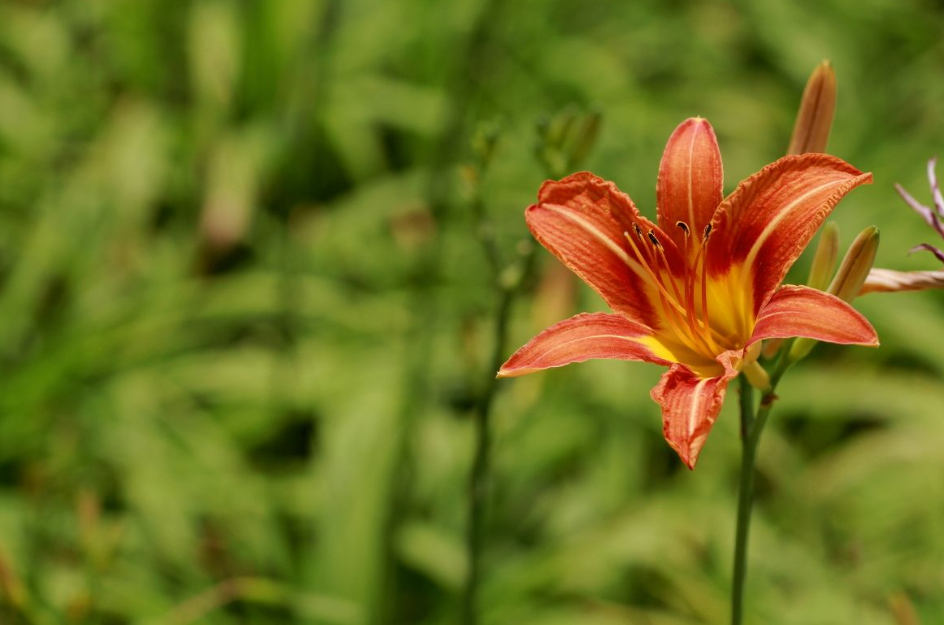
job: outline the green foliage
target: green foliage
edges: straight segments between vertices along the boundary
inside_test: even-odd
[[[454,623],[467,564],[463,546],[471,439],[470,407],[487,376],[496,298],[457,171],[476,157],[472,141],[481,122],[497,133],[479,190],[506,263],[527,238],[521,210],[534,198],[545,169],[579,161],[629,192],[644,211],[654,215],[655,175],[664,141],[682,118],[702,114],[714,123],[725,158],[728,188],[784,152],[806,74],[823,58],[831,58],[840,82],[832,151],[876,176],[835,213],[845,238],[874,223],[883,230],[878,265],[903,269],[934,267],[931,257],[904,253],[930,234],[892,191],[896,181],[924,200],[924,163],[944,146],[942,12],[933,2],[907,1],[528,2],[405,0],[161,1],[157,0],[6,0],[0,4],[0,622],[7,624]],[[483,623],[685,625],[723,622],[727,613],[739,443],[733,406],[727,406],[694,474],[685,470],[662,440],[658,411],[647,395],[660,371],[640,364],[594,362],[499,384],[481,604]],[[940,292],[857,299],[884,341],[880,351],[821,347],[785,378],[760,456],[760,486],[748,586],[748,620],[762,624],[944,622],[941,563],[944,559],[944,306]],[[520,345],[548,322],[603,304],[586,289],[557,299],[536,287],[514,312],[510,341]],[[599,137],[593,150],[557,126],[567,119]],[[562,140],[535,156],[536,125]],[[539,275],[547,276],[553,259],[538,249]]]

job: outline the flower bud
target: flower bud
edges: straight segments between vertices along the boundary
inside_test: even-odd
[[[860,233],[848,250],[836,275],[828,287],[828,292],[850,303],[857,296],[873,265],[879,243],[879,230],[873,226],[865,229]]]
[[[546,138],[546,145],[552,149],[559,151],[563,150],[568,139],[571,135],[573,129],[579,118],[579,112],[576,106],[569,105],[551,118],[548,127]]]
[[[583,162],[589,154],[597,139],[602,121],[602,113],[598,110],[592,110],[584,116],[579,129],[575,134],[570,151],[568,161],[569,169],[574,170],[579,169]]]
[[[873,226],[865,229],[858,235],[848,250],[836,275],[826,291],[847,302],[851,302],[860,292],[873,266],[879,242],[879,230]],[[795,362],[805,357],[816,343],[814,339],[800,338],[795,341],[790,352],[790,360]]]
[[[837,86],[835,74],[828,60],[823,62],[812,72],[804,91],[787,154],[800,154],[814,152],[825,152],[832,124],[836,100]]]
[[[477,166],[479,170],[483,170],[487,168],[491,161],[499,138],[500,132],[499,126],[495,123],[483,123],[478,126],[472,138],[472,148],[477,161]]]
[[[828,222],[822,231],[812,263],[807,285],[818,290],[826,290],[834,273],[838,258],[839,240],[838,225],[834,222]]]
[[[821,232],[808,280],[807,285],[818,290],[826,290],[834,271],[838,257],[839,240],[838,225],[834,222],[828,222]],[[774,357],[784,342],[784,339],[771,339],[764,342],[763,353],[764,357],[769,359]]]
[[[743,368],[742,372],[746,377],[751,386],[763,392],[769,392],[771,384],[768,373],[755,361],[754,361],[747,365]]]

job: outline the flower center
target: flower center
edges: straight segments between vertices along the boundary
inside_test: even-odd
[[[680,250],[681,260],[671,263],[663,245],[653,230],[644,233],[637,223],[633,222],[634,236],[625,233],[636,260],[643,268],[648,285],[657,293],[658,312],[663,322],[658,339],[675,361],[682,361],[701,369],[713,369],[718,365],[715,358],[725,351],[742,347],[747,340],[744,323],[740,322],[738,303],[729,291],[730,280],[710,278],[707,268],[707,249],[711,239],[712,227],[709,223],[699,237],[693,234],[688,224],[680,221],[675,224],[683,233],[684,244]]]

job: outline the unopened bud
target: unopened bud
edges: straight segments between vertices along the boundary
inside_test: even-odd
[[[826,290],[833,275],[838,257],[839,245],[838,225],[834,222],[828,222],[822,230],[811,267],[807,285],[818,290]],[[777,338],[764,341],[763,356],[768,359],[773,358],[777,353],[785,340]]]
[[[573,105],[569,105],[551,118],[548,128],[546,139],[547,146],[556,150],[562,150],[566,142],[572,131],[573,126],[577,123],[579,115],[577,107]]]
[[[484,170],[489,165],[494,154],[500,133],[498,125],[494,123],[483,123],[477,128],[472,140],[472,147],[478,162],[477,165],[480,170]]]
[[[829,62],[824,60],[811,74],[804,91],[787,154],[801,154],[813,152],[825,152],[832,124],[836,100],[837,86],[835,74]]]
[[[818,290],[826,290],[834,273],[838,258],[839,246],[839,232],[838,225],[834,222],[828,222],[821,232],[817,248],[812,263],[807,285]]]
[[[785,339],[779,338],[765,340],[763,343],[762,354],[765,359],[770,359],[776,356],[784,342]]]
[[[593,110],[584,116],[579,128],[575,134],[569,153],[568,168],[572,170],[579,169],[582,163],[589,154],[595,143],[599,134],[602,118],[602,113],[598,110]]]
[[[879,230],[873,226],[865,229],[858,235],[848,250],[836,275],[826,291],[847,302],[851,302],[860,292],[872,268],[879,243]],[[805,357],[816,343],[814,339],[800,338],[794,342],[790,352],[790,359],[795,362]]]
[[[759,364],[756,360],[743,367],[742,372],[746,377],[749,383],[755,388],[761,391],[766,392],[770,390],[770,379],[768,373]]]
[[[872,226],[863,230],[857,237],[848,250],[836,275],[828,287],[828,292],[850,303],[857,296],[866,280],[874,262],[879,243],[879,232],[876,227]]]

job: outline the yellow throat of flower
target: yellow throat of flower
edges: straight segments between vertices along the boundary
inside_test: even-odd
[[[639,226],[634,224],[634,233],[625,233],[636,259],[645,271],[648,289],[660,322],[655,335],[645,340],[646,344],[658,356],[670,361],[683,363],[705,377],[717,375],[724,369],[715,359],[725,351],[743,348],[749,339],[755,323],[751,280],[742,266],[732,267],[725,275],[713,276],[708,271],[706,257],[711,238],[711,225],[707,226],[701,236],[693,236],[687,224],[678,221],[677,226],[684,234],[684,247],[681,251],[684,264],[682,271],[672,271],[661,243],[653,232],[643,233]],[[745,364],[756,359],[756,355],[741,362]]]

